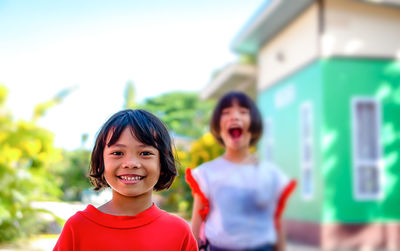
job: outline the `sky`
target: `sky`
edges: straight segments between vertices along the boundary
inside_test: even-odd
[[[11,111],[15,119],[30,120],[35,105],[50,99],[67,87],[73,90],[61,103],[49,110],[45,116],[38,121],[39,125],[55,133],[55,146],[72,151],[80,147],[91,148],[97,132],[109,116],[122,109],[124,89],[128,81],[134,82],[136,90],[136,101],[141,102],[147,98],[173,91],[194,91],[199,92],[206,87],[213,72],[237,60],[238,55],[231,50],[230,45],[234,38],[262,4],[265,0],[149,0],[145,1],[127,0],[106,1],[102,0],[40,0],[36,1],[24,0],[0,0],[0,83],[8,88],[7,108]],[[81,140],[83,134],[89,134],[89,140],[82,147]]]

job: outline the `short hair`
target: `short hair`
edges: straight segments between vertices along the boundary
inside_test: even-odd
[[[177,174],[176,166],[172,148],[171,139],[167,129],[163,123],[154,115],[144,110],[138,109],[136,110],[128,109],[117,112],[107,120],[98,133],[91,156],[90,165],[90,181],[96,191],[109,186],[104,177],[104,169],[105,169],[103,152],[106,145],[110,146],[116,143],[125,128],[130,127],[132,132],[138,140],[144,144],[155,147],[159,151],[160,157],[160,177],[153,189],[157,191],[169,188]],[[112,131],[112,136],[107,143],[107,136],[110,131]]]
[[[255,145],[261,137],[263,128],[262,121],[261,113],[252,99],[245,94],[241,92],[232,91],[225,94],[218,102],[213,112],[210,123],[210,130],[212,134],[219,143],[224,147],[224,143],[221,137],[220,132],[220,122],[221,116],[223,109],[233,106],[234,101],[238,102],[239,106],[249,109],[251,122],[250,125],[249,130],[251,134],[250,146]]]

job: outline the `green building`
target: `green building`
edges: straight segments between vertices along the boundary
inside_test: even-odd
[[[233,39],[232,48],[236,53],[253,55],[257,60],[255,65],[233,64],[224,69],[207,87],[202,94],[203,98],[216,98],[226,91],[234,89],[244,91],[256,98],[264,119],[265,131],[259,147],[263,159],[277,163],[286,173],[298,180],[298,187],[290,199],[284,215],[287,235],[290,239],[310,243],[324,250],[400,250],[400,1],[394,0],[369,1],[353,0],[272,0],[265,3]]]

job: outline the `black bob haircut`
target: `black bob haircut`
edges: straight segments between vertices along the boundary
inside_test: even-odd
[[[226,108],[233,106],[233,102],[238,102],[239,106],[249,109],[251,122],[249,129],[249,131],[251,134],[250,146],[255,145],[261,137],[263,129],[261,113],[252,99],[245,94],[241,92],[232,91],[227,93],[222,97],[220,99],[214,109],[210,123],[210,130],[212,134],[219,143],[224,147],[224,143],[220,135],[220,122],[222,111]]]
[[[177,173],[175,161],[173,154],[171,139],[167,129],[163,123],[154,115],[147,111],[139,109],[135,110],[128,109],[117,112],[108,119],[102,127],[97,136],[94,148],[93,149],[90,162],[90,181],[96,191],[109,186],[104,177],[104,161],[103,152],[106,145],[110,146],[116,143],[125,128],[131,128],[131,131],[138,140],[144,144],[154,147],[159,151],[160,157],[160,176],[158,181],[154,187],[156,191],[167,189],[170,187]],[[107,138],[110,131],[112,135],[108,143]]]

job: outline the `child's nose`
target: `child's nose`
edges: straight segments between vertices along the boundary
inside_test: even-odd
[[[231,119],[234,119],[232,120],[237,119],[238,119],[240,114],[239,111],[233,111],[231,114]]]
[[[137,158],[131,158],[127,159],[123,164],[123,167],[126,168],[140,168],[141,166],[140,160],[139,162]]]

